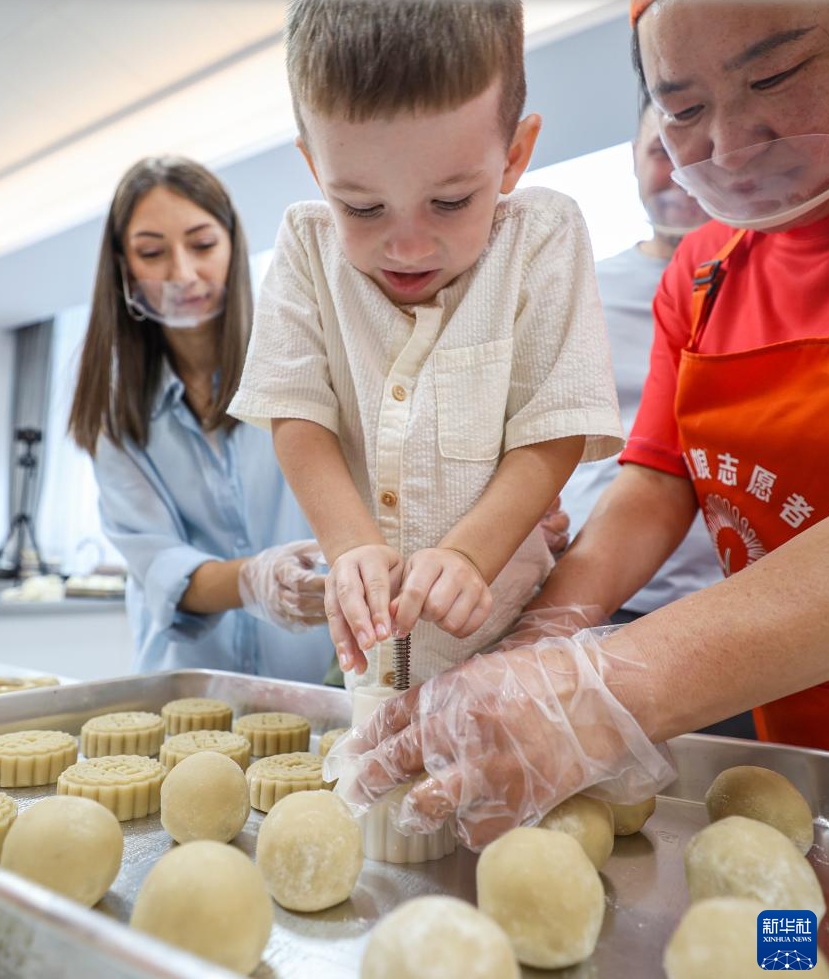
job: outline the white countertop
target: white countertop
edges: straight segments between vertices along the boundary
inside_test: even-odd
[[[63,684],[80,682],[76,678],[50,673],[45,673],[45,671],[28,669],[18,666],[2,662],[0,662],[0,677],[7,677],[22,678],[37,677],[47,675],[54,676]]]

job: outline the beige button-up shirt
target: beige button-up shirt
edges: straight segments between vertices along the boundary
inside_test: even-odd
[[[342,252],[328,205],[317,201],[290,206],[279,231],[275,255],[262,287],[241,386],[229,409],[236,417],[268,428],[272,418],[300,418],[321,424],[338,435],[354,482],[389,544],[405,556],[438,542],[478,500],[507,451],[527,444],[585,434],[584,462],[618,453],[622,437],[606,332],[598,297],[589,239],[579,210],[571,199],[542,187],[518,191],[498,203],[489,244],[475,265],[447,286],[428,305],[401,307],[390,301],[373,281],[350,264]],[[428,623],[418,623],[413,636],[412,682],[417,682],[489,645],[504,632],[550,571],[550,557],[539,531],[532,533],[492,585],[495,607],[488,621],[469,639],[457,640]],[[369,681],[387,668],[384,655]]]

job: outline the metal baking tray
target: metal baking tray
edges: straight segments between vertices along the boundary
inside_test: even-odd
[[[526,969],[523,976],[565,979],[613,979],[635,975],[653,979],[663,976],[661,961],[664,945],[688,904],[681,854],[688,839],[708,822],[702,799],[711,781],[723,769],[740,763],[767,766],[784,774],[804,793],[817,817],[816,844],[809,856],[825,892],[829,893],[829,811],[829,753],[701,735],[688,735],[671,742],[679,777],[658,799],[656,811],[640,834],[617,839],[614,852],[602,872],[608,909],[597,949],[587,963],[554,972]],[[122,871],[102,902],[90,911],[11,874],[0,871],[0,979],[231,979],[235,974],[133,931],[126,926],[137,890],[155,860],[174,845],[155,816],[124,823],[125,847]],[[34,727],[58,728],[77,734],[83,722],[101,712],[130,709],[159,710],[166,701],[185,696],[215,696],[232,704],[236,715],[255,710],[288,710],[306,715],[312,723],[312,745],[323,730],[348,724],[351,698],[338,689],[213,671],[186,670],[5,694],[0,701],[0,733]],[[360,959],[370,930],[383,915],[408,898],[427,893],[448,893],[475,902],[475,855],[462,848],[439,861],[403,866],[366,861],[352,898],[337,907],[316,914],[294,914],[274,905],[274,927],[254,979],[358,979]],[[261,814],[254,811],[235,844],[253,857]],[[21,810],[55,789],[4,790],[16,797]],[[829,952],[829,925],[823,920],[820,947]]]

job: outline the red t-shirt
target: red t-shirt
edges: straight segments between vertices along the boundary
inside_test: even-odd
[[[743,351],[791,339],[829,336],[829,217],[802,228],[782,233],[749,232],[728,259],[726,275],[696,346],[698,353],[715,354]],[[701,263],[711,260],[735,232],[713,220],[683,240],[663,276],[654,301],[654,334],[650,368],[637,417],[620,461],[636,463],[674,475],[689,477],[679,442],[674,408],[680,352],[690,340],[692,282],[695,270]]]

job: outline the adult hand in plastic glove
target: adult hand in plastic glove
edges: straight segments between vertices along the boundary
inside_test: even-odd
[[[325,561],[316,539],[298,541],[266,549],[243,562],[239,569],[238,586],[244,610],[257,618],[296,631],[326,622],[324,604],[325,574],[318,571]]]
[[[355,811],[362,811],[396,785],[427,774],[402,800],[398,820],[401,829],[428,833],[453,817],[461,841],[476,850],[515,826],[534,824],[555,805],[579,791],[629,804],[652,795],[675,777],[666,747],[655,746],[614,693],[632,684],[647,684],[647,671],[631,647],[631,658],[603,650],[602,641],[612,629],[584,630],[570,639],[544,639],[532,646],[480,655],[383,704],[366,723],[344,738],[326,758],[326,778],[339,777],[336,790]]]
[[[498,651],[504,651],[522,646],[530,646],[543,639],[557,637],[568,638],[585,629],[601,626],[610,626],[610,620],[599,606],[593,605],[582,606],[572,605],[570,606],[550,606],[524,611],[513,624],[509,633],[495,644],[494,649]]]

